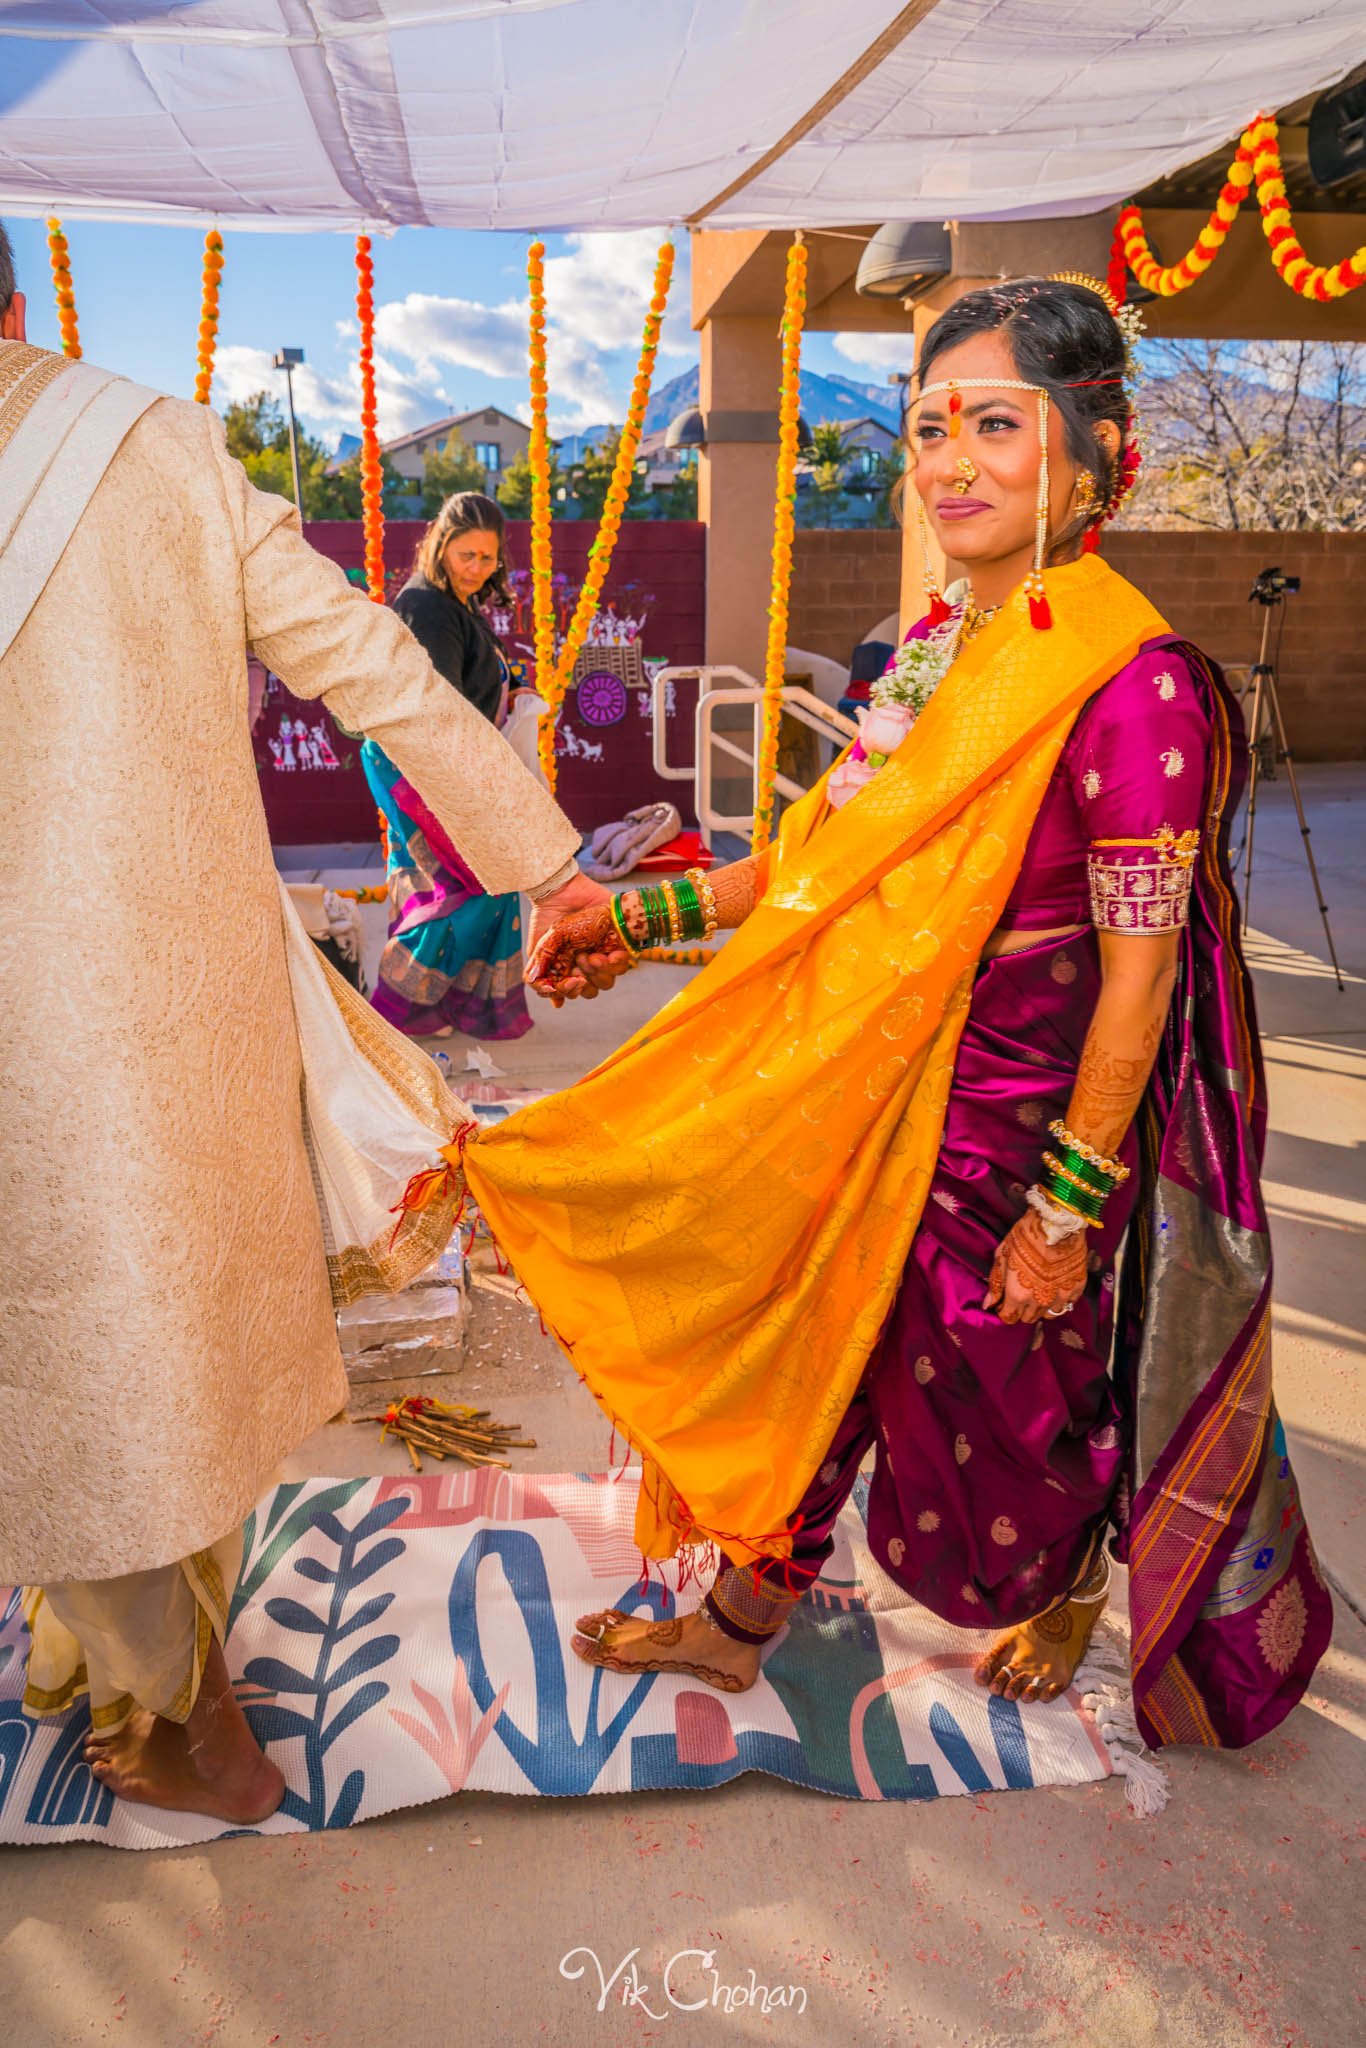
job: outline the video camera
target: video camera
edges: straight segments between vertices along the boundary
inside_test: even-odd
[[[1286,596],[1298,593],[1301,586],[1301,578],[1287,574],[1278,567],[1269,567],[1260,572],[1249,595],[1249,601],[1255,601],[1265,606],[1271,606],[1283,601]]]

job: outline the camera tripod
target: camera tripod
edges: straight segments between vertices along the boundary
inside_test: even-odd
[[[1272,609],[1285,603],[1287,590],[1298,588],[1298,581],[1285,578],[1278,570],[1266,570],[1258,578],[1249,597],[1264,607],[1259,657],[1250,670],[1251,711],[1246,725],[1250,765],[1243,861],[1243,919],[1245,928],[1250,916],[1250,896],[1257,797],[1265,743],[1274,742],[1274,758],[1285,764],[1294,800],[1302,843],[1337,985],[1340,992],[1344,986],[1312,846],[1310,833],[1280,703],[1275,665],[1268,660]]]

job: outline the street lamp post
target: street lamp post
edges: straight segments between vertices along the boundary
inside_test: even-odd
[[[303,349],[283,348],[277,351],[273,359],[273,368],[284,371],[286,379],[289,423],[289,438],[295,501],[301,521],[304,515],[297,432],[292,383],[292,370],[303,364],[305,358]]]

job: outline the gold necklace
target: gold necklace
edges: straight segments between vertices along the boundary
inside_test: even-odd
[[[1001,605],[979,607],[970,593],[964,598],[960,634],[962,644],[967,644],[977,636],[980,632],[1000,611]]]

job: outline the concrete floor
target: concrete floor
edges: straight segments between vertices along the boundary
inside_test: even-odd
[[[980,2048],[1068,2042],[1107,2048],[1335,2048],[1366,2037],[1359,1872],[1366,1759],[1366,1549],[1361,1529],[1366,1420],[1360,1380],[1366,1124],[1366,769],[1306,769],[1303,784],[1349,988],[1334,988],[1284,782],[1265,789],[1258,823],[1254,942],[1274,1122],[1267,1173],[1279,1263],[1278,1384],[1311,1519],[1339,1600],[1337,1638],[1308,1698],[1277,1734],[1243,1754],[1173,1753],[1171,1804],[1158,1822],[1134,1821],[1118,1784],[884,1806],[836,1802],[755,1776],[716,1792],[556,1803],[472,1794],[330,1836],[228,1840],[200,1849],[138,1855],[85,1847],[0,1851],[0,1930],[9,2038],[20,2048],[120,2042],[126,2048],[483,2048],[483,2044],[762,2041]],[[543,1471],[602,1467],[607,1429],[535,1319],[515,1305],[476,1293],[467,1349],[450,1384],[526,1425],[541,1445],[526,1463]],[[668,994],[676,976],[653,968],[598,1004],[572,1006],[496,1056],[515,1079],[542,1086],[573,1079]],[[660,1986],[670,1956],[710,1948],[723,1985],[800,1986],[807,2009],[668,2011]],[[323,1430],[292,1461],[295,1474],[407,1467],[366,1428]],[[607,1976],[634,1950],[643,2005],[599,2011],[597,1974],[568,1982],[559,1963],[575,1947],[594,1950]]]

